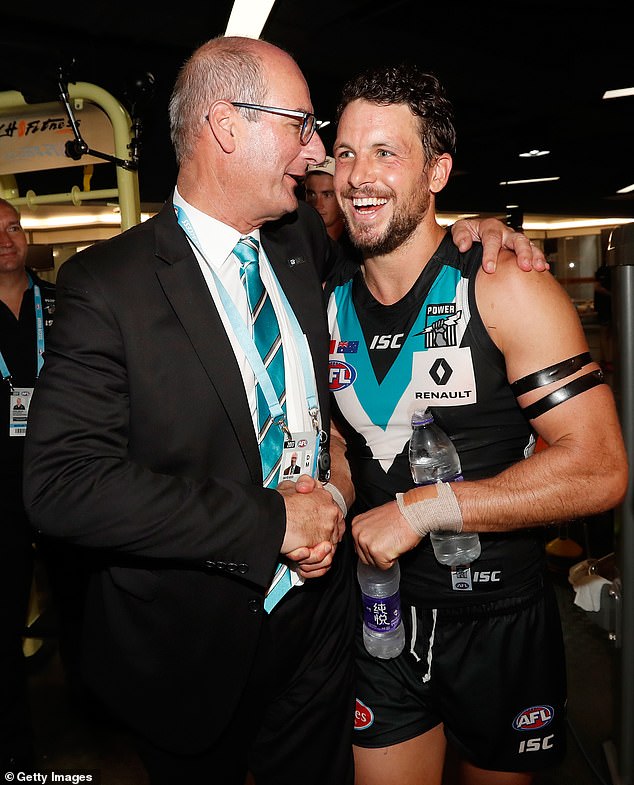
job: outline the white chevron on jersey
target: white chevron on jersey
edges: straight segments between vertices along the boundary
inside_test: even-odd
[[[336,288],[328,302],[328,317],[331,340],[330,369],[330,387],[343,416],[365,440],[374,457],[387,473],[396,456],[402,452],[411,435],[411,418],[414,408],[422,406],[464,405],[476,403],[476,386],[470,347],[460,347],[470,316],[467,291],[468,283],[456,269],[446,266],[435,281],[391,368],[380,383],[376,379],[362,330],[352,300],[352,280]],[[345,345],[356,345],[356,351],[348,352]],[[344,341],[342,353],[337,351],[340,341]]]

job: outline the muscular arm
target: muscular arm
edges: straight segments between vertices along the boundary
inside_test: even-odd
[[[627,459],[613,396],[608,384],[601,384],[565,401],[532,420],[533,426],[550,447],[490,479],[467,484],[468,488],[455,490],[467,529],[486,530],[499,528],[501,518],[512,528],[595,514],[615,506],[622,500],[627,485]],[[505,356],[509,382],[588,350],[582,327],[569,297],[551,275],[521,274],[511,265],[503,264],[498,271],[500,278],[480,275],[477,281],[477,299],[489,333]],[[523,408],[599,366],[592,362],[567,378],[526,393],[518,399]],[[530,333],[517,328],[529,324]],[[484,504],[477,498],[482,493]]]
[[[612,392],[606,384],[601,384],[565,401],[535,418],[531,423],[550,448],[521,461],[492,478],[451,484],[461,510],[465,531],[502,531],[545,524],[598,513],[616,506],[623,498],[627,484],[627,459]],[[565,292],[550,274],[523,273],[510,258],[501,263],[495,276],[480,274],[476,283],[478,304],[489,334],[505,356],[509,381],[513,381],[588,350],[585,336],[573,306]],[[356,517],[352,525],[359,552],[365,561],[387,567],[401,554],[415,547],[421,539],[401,514],[394,501]],[[519,403],[524,407],[596,368],[596,363],[590,363],[571,376],[520,396]],[[435,486],[422,486],[404,494],[407,502],[422,501],[436,496]]]

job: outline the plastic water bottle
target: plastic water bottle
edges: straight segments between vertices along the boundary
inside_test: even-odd
[[[409,449],[409,459],[412,477],[416,485],[425,485],[440,481],[449,482],[462,480],[460,459],[454,444],[446,433],[436,424],[430,410],[415,410],[412,419],[412,433]],[[436,559],[442,564],[453,566],[466,566],[480,556],[481,548],[478,533],[431,532],[430,537]]]
[[[363,608],[363,638],[365,647],[370,655],[383,659],[389,659],[397,656],[402,652],[405,642],[404,626],[401,617],[399,585],[400,581],[400,568],[397,561],[389,569],[384,570],[364,564],[359,560],[357,567],[357,577],[361,589]]]

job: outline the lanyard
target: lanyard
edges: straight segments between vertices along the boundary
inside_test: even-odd
[[[29,283],[28,289],[33,288],[36,329],[36,349],[37,363],[36,378],[39,377],[40,372],[43,365],[44,343],[44,325],[41,294],[39,286],[33,282],[31,275],[27,272]],[[11,374],[4,358],[0,351],[0,372],[4,381],[8,380],[12,391]]]
[[[267,370],[264,365],[245,322],[222,282],[200,248],[194,229],[185,212],[180,206],[174,205],[178,221],[192,245],[198,252],[212,274],[222,303],[232,328],[264,394],[272,419],[288,433],[284,420],[283,412],[276,395]],[[310,363],[306,337],[302,331],[296,316],[265,255],[262,256],[261,263],[265,264],[270,273],[279,294],[291,327],[294,341],[299,352],[306,394],[308,411],[315,431],[319,433],[317,397],[313,377],[310,371]]]

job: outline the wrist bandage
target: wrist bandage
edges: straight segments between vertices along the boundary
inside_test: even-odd
[[[347,505],[343,496],[340,491],[335,485],[329,482],[323,484],[323,488],[328,491],[331,495],[334,501],[340,508],[344,517],[347,515]]]
[[[432,531],[440,531],[461,532],[463,528],[463,518],[454,492],[450,484],[438,481],[435,485],[437,492],[437,498],[406,502],[404,497],[408,494],[396,493],[396,501],[400,511],[411,527],[419,536],[423,537]]]

